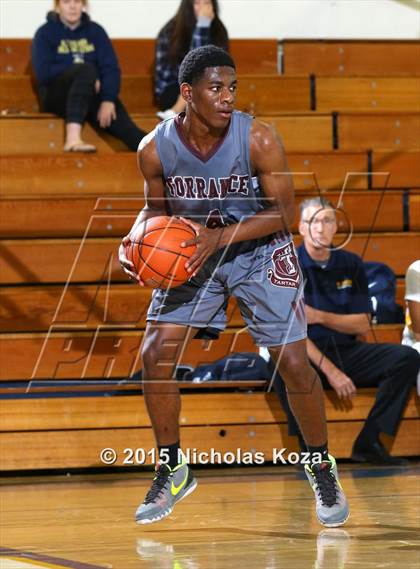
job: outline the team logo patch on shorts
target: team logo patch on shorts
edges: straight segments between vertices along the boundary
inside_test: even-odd
[[[274,286],[298,288],[300,283],[300,273],[294,247],[292,242],[282,247],[275,249],[271,259],[274,267],[267,270],[267,275],[271,282]]]

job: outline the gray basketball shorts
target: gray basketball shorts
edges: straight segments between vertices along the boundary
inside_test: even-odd
[[[227,325],[226,308],[230,296],[235,297],[242,316],[256,344],[263,347],[272,347],[292,343],[305,338],[307,329],[303,297],[303,278],[291,237],[282,240],[273,237],[271,241],[254,245],[251,249],[237,255],[223,256],[209,270],[210,258],[197,276],[181,286],[167,290],[154,289],[147,316],[147,321],[163,322],[202,328],[212,327],[222,331]]]

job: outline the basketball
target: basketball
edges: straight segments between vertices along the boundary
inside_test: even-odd
[[[176,217],[158,216],[146,220],[137,227],[134,234],[129,235],[130,241],[125,248],[126,257],[134,264],[135,271],[147,287],[156,288],[172,288],[180,285],[187,281],[191,275],[185,268],[185,264],[195,251],[196,245],[182,248],[181,243],[195,237],[194,230]]]

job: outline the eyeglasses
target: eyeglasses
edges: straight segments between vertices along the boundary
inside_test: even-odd
[[[302,220],[302,222],[307,224],[310,225],[320,225],[318,224],[329,226],[335,223],[335,218],[325,217],[327,218],[319,219]]]

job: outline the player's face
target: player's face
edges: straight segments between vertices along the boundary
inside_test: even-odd
[[[327,248],[331,247],[334,236],[337,230],[336,218],[334,210],[330,208],[320,208],[316,206],[312,207],[307,207],[303,212],[299,228],[300,233],[303,237],[306,248],[310,248],[313,247],[317,249]]]
[[[203,77],[191,87],[191,98],[190,102],[193,109],[205,123],[214,128],[225,128],[229,123],[236,99],[236,92],[237,82],[235,70],[229,66],[211,67],[206,69]]]
[[[84,4],[82,0],[60,0],[57,7],[59,13],[61,18],[66,24],[73,25],[77,24],[80,20],[82,15]]]

